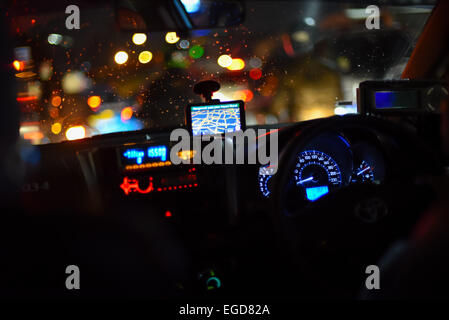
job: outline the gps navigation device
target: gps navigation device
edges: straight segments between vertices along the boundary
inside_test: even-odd
[[[245,118],[244,102],[238,99],[237,101],[217,102],[194,104],[188,105],[186,111],[186,123],[193,136],[202,135],[211,135],[235,132],[246,129]]]

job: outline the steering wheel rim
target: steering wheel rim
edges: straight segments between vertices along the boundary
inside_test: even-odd
[[[328,219],[324,223],[329,223],[329,229],[335,231],[335,227],[343,225],[330,218],[329,213],[316,216],[319,208],[328,202],[328,207],[341,217],[342,211],[347,213],[346,225],[353,225],[354,221],[351,211],[347,208],[343,210],[335,210],[332,199],[346,194],[345,199],[363,197],[365,193],[380,194],[389,198],[386,204],[394,203],[393,195],[397,188],[411,187],[405,190],[411,194],[416,191],[413,186],[400,186],[394,185],[368,186],[360,185],[343,187],[338,191],[328,195],[317,201],[307,208],[302,208],[301,215],[285,215],[285,201],[286,189],[290,181],[297,156],[312,138],[326,131],[340,131],[346,128],[373,128],[406,143],[406,154],[418,150],[420,155],[425,154],[425,157],[418,157],[414,163],[422,165],[415,166],[416,172],[421,174],[430,173],[437,173],[442,167],[437,154],[422,140],[411,131],[401,126],[381,119],[356,115],[329,118],[321,122],[313,123],[307,128],[296,131],[294,136],[282,151],[279,159],[278,170],[273,182],[273,191],[274,221],[281,249],[285,251],[288,259],[293,261],[294,265],[305,270],[310,276],[310,269],[317,271],[316,266],[309,263],[313,261],[321,261],[321,257],[316,257],[316,245],[320,246],[319,237],[320,232],[326,234],[330,230],[324,230],[322,222],[320,227],[320,218]],[[307,239],[313,230],[317,230],[316,239]],[[374,229],[375,224],[364,224],[369,227],[364,230]],[[355,277],[364,278],[364,270],[360,270],[360,274]],[[335,252],[333,247],[330,251],[337,253],[342,252],[341,248]],[[347,200],[346,205],[349,207],[354,204]],[[395,230],[387,230],[389,236]],[[374,234],[369,231],[366,236]],[[326,247],[329,243],[325,243],[322,247]],[[342,230],[343,235],[348,230]],[[412,224],[406,226],[411,229]],[[337,281],[336,285],[343,285]],[[321,273],[327,270],[323,269]],[[376,263],[375,259],[372,264]]]

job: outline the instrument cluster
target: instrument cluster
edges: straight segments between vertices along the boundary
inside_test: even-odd
[[[295,167],[291,175],[293,183],[301,199],[307,202],[315,201],[327,194],[351,184],[381,184],[385,178],[385,159],[380,146],[375,139],[350,134],[346,135],[335,132],[327,132],[316,137],[312,140],[297,154]],[[258,177],[260,193],[266,198],[270,198],[272,191],[271,183],[273,178],[272,168],[264,166],[259,169]]]

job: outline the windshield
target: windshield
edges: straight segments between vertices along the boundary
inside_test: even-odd
[[[245,20],[235,27],[196,30],[184,35],[170,30],[137,34],[118,29],[113,2],[80,2],[80,30],[66,29],[66,6],[18,0],[7,12],[10,19],[10,29],[16,44],[14,65],[18,86],[18,100],[22,115],[20,132],[22,137],[35,145],[82,138],[100,134],[146,129],[169,129],[185,126],[185,105],[202,100],[192,92],[194,84],[204,79],[215,79],[222,87],[213,97],[222,101],[243,100],[246,105],[246,120],[248,125],[283,123],[356,112],[356,88],[361,80],[399,78],[418,37],[431,11],[433,6],[380,6],[379,26],[369,26],[366,6],[342,1],[277,1],[245,1]],[[194,1],[188,9],[193,15],[201,13],[201,1]]]

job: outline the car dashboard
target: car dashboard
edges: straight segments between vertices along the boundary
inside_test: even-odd
[[[280,272],[274,258],[278,254],[273,227],[273,217],[275,197],[274,172],[283,168],[255,164],[235,165],[173,164],[170,160],[170,154],[173,143],[168,132],[135,132],[94,137],[84,140],[45,145],[24,147],[22,157],[26,164],[26,176],[22,191],[22,203],[29,214],[36,215],[54,212],[59,215],[63,213],[111,216],[127,219],[139,214],[161,221],[175,232],[185,250],[192,258],[190,276],[197,291],[206,293],[227,283],[227,288],[240,286],[242,281],[250,282],[247,289],[252,293],[278,285],[275,277],[266,281],[274,281],[271,285],[257,280],[268,272]],[[279,130],[279,158],[293,157],[295,166],[288,174],[289,185],[283,213],[288,216],[303,209],[323,198],[349,186],[368,185],[380,185],[407,172],[406,163],[402,169],[391,163],[401,163],[397,141],[374,128],[351,128],[324,130],[304,140],[294,154],[285,154],[293,137],[301,136],[303,129],[322,120],[316,120],[293,125],[263,127]],[[184,152],[180,157],[191,158],[192,152]]]

